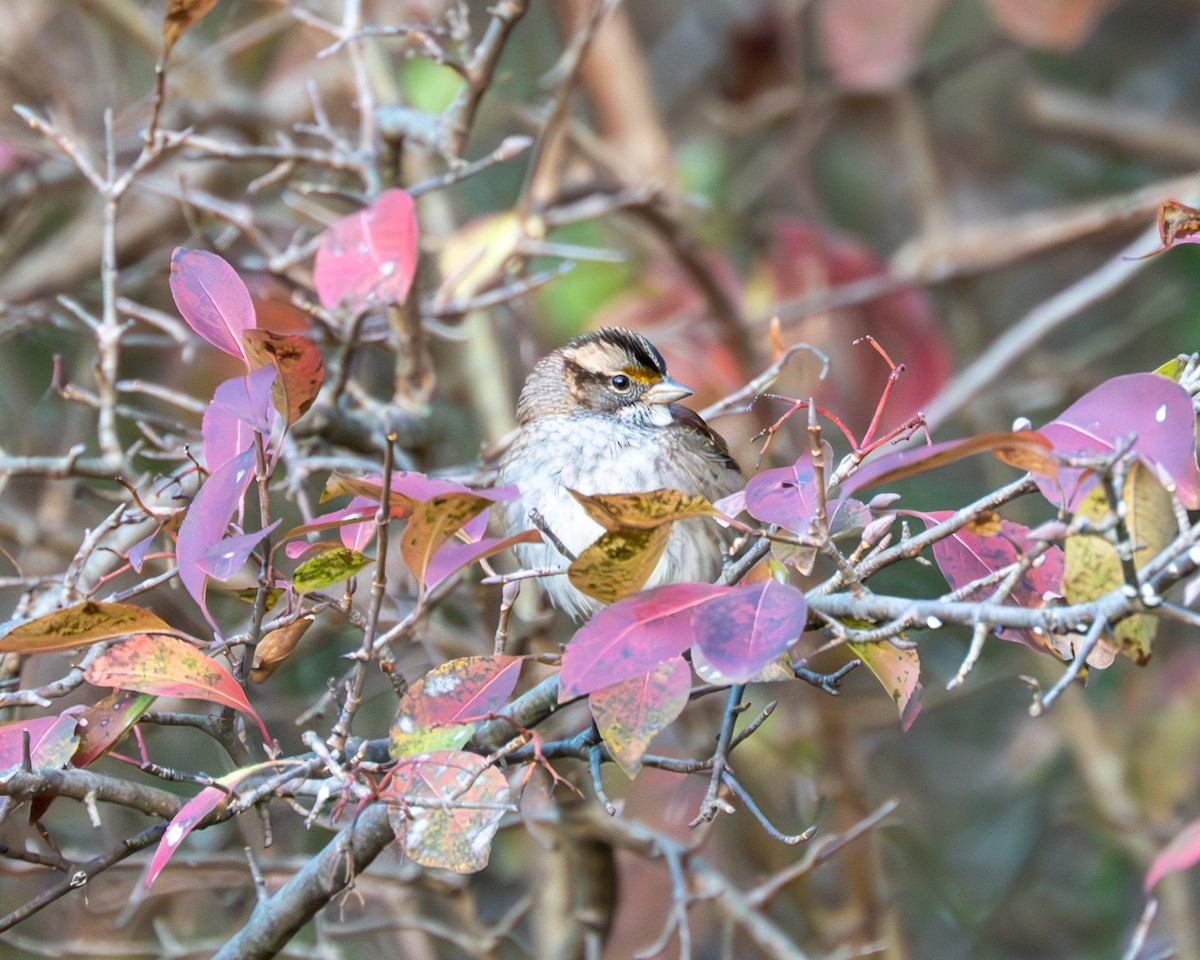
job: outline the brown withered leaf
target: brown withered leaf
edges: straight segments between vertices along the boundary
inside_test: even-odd
[[[283,662],[290,656],[300,639],[311,625],[315,618],[312,614],[301,617],[290,623],[268,632],[256,646],[252,663],[251,678],[254,683],[261,683],[268,679]]]
[[[181,35],[197,22],[215,6],[217,0],[170,0],[163,24],[162,34],[163,46],[162,61],[165,62],[175,44]]]
[[[660,526],[642,529],[623,529],[608,531],[580,554],[568,569],[568,578],[577,589],[604,603],[612,603],[641,589],[660,559],[671,531],[671,524],[668,522]]]
[[[652,491],[639,493],[585,495],[574,490],[567,490],[592,519],[607,531],[626,529],[650,529],[682,519],[701,516],[712,516],[716,512],[711,503],[702,496],[689,495],[675,489],[663,488]]]
[[[296,422],[311,406],[321,387],[324,375],[323,358],[314,343],[305,336],[277,334],[267,330],[251,329],[243,332],[243,339],[249,359],[256,369],[271,364],[278,371],[272,387],[272,401],[289,426]]]

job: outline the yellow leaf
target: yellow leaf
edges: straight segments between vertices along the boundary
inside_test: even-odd
[[[1126,525],[1134,548],[1133,563],[1138,568],[1160,552],[1178,533],[1177,525],[1170,495],[1148,467],[1136,460],[1127,474],[1123,494],[1126,511]],[[1087,603],[1121,587],[1126,581],[1116,546],[1102,533],[1082,532],[1068,536],[1064,549],[1063,593],[1069,603]],[[1115,625],[1111,633],[1119,643],[1121,653],[1140,664],[1149,660],[1150,648],[1157,629],[1157,618],[1148,614],[1136,614]],[[1102,485],[1097,485],[1080,504],[1077,513],[1099,526],[1105,524],[1112,516]]]
[[[623,529],[649,529],[681,519],[700,516],[712,516],[716,512],[711,503],[703,496],[689,495],[674,489],[665,488],[641,493],[586,495],[573,490],[567,490],[583,508],[591,519],[608,531]]]
[[[568,569],[568,578],[577,589],[607,604],[638,591],[650,576],[661,557],[671,530],[671,524],[667,524],[648,529],[625,529],[609,531],[581,553]]]
[[[46,653],[78,648],[100,641],[141,633],[176,633],[169,625],[151,612],[134,605],[88,601],[55,612],[20,625],[0,638],[0,652],[29,653]]]

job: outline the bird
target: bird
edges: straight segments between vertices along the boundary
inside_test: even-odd
[[[589,495],[645,492],[668,488],[716,500],[742,488],[743,476],[724,439],[694,411],[677,403],[694,391],[669,377],[663,356],[646,337],[627,329],[605,328],[575,337],[534,364],[517,401],[517,434],[500,461],[499,483],[517,485],[520,494],[502,505],[502,522],[511,534],[529,528],[531,511],[536,510],[543,524],[572,556],[577,556],[604,533],[568,491]],[[733,532],[704,516],[675,522],[662,556],[643,587],[647,588],[674,582],[713,581],[720,573]],[[593,615],[603,604],[577,589],[562,573],[539,578],[549,602],[578,620]],[[517,560],[527,569],[564,567],[569,560],[548,537],[539,542],[516,545]]]

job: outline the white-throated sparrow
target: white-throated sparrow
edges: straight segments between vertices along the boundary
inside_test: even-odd
[[[512,532],[529,527],[528,513],[536,508],[548,528],[576,556],[604,532],[567,492],[569,488],[585,494],[629,493],[671,488],[715,500],[739,489],[743,478],[723,439],[695,412],[675,403],[692,391],[668,377],[663,357],[647,339],[629,330],[607,328],[575,338],[536,363],[526,382],[517,405],[518,435],[501,460],[500,481],[518,485],[521,495],[504,506],[504,525]],[[663,555],[646,584],[647,588],[669,582],[713,580],[719,573],[730,534],[706,517],[675,522]],[[564,575],[554,575],[540,580],[552,604],[576,617],[588,615],[601,605],[575,588]],[[516,546],[519,562],[526,568],[561,566],[567,562],[554,545],[546,542]]]

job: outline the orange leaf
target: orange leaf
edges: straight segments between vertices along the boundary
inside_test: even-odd
[[[242,332],[248,358],[255,369],[268,365],[274,366],[278,372],[272,387],[272,399],[276,408],[285,419],[288,426],[292,425],[310,408],[318,393],[323,381],[324,371],[322,355],[310,339],[304,336],[277,334],[267,330],[251,329]]]

